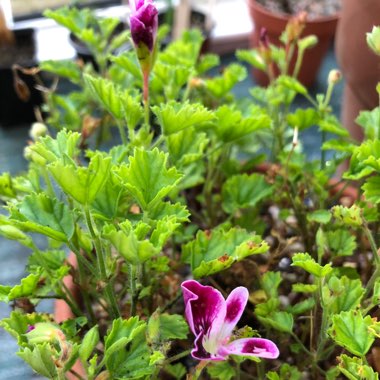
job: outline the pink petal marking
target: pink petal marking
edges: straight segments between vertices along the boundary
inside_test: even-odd
[[[243,312],[246,306],[248,299],[249,294],[247,289],[244,287],[237,287],[231,292],[226,301],[227,311],[226,309],[226,314],[224,322],[223,331],[223,336],[228,337],[230,336],[234,328],[240,319]]]
[[[224,347],[226,351],[230,354],[240,355],[245,356],[253,356],[265,358],[270,359],[276,359],[279,355],[279,351],[276,345],[271,341],[266,339],[260,338],[247,338],[243,339],[239,339],[232,342]]]
[[[189,280],[182,283],[183,292],[185,304],[185,314],[192,332],[197,336],[202,332],[206,335],[212,335],[220,329],[223,323],[226,312],[226,303],[221,293],[216,289],[210,286],[204,286],[194,280]]]

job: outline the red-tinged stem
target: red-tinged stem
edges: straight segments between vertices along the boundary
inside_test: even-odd
[[[145,124],[148,129],[150,116],[149,103],[149,71],[147,70],[143,70],[143,98],[145,114]]]

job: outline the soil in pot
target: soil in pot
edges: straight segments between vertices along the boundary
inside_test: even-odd
[[[291,0],[285,1],[261,0],[249,0],[249,10],[254,24],[254,28],[251,38],[251,47],[255,48],[259,46],[260,34],[261,30],[265,28],[269,38],[269,42],[280,47],[281,43],[279,39],[287,24],[292,15],[302,11],[309,11],[306,26],[301,37],[314,34],[318,37],[318,44],[305,52],[302,66],[298,78],[305,86],[311,86],[314,82],[323,59],[329,48],[334,36],[338,20],[338,14],[336,10],[340,9],[341,0],[336,0],[330,1],[326,0],[314,1],[309,0],[295,1]],[[261,85],[266,86],[269,82],[267,75],[263,72],[253,68],[253,74],[257,83]],[[294,59],[288,74],[292,74],[295,63]]]
[[[35,58],[36,49],[33,29],[14,30],[14,35],[15,39],[14,44],[5,46],[0,46],[0,124],[3,126],[10,126],[25,123],[30,123],[36,120],[34,110],[35,107],[42,104],[42,98],[41,94],[35,87],[36,83],[32,76],[26,75],[18,70],[17,73],[20,80],[24,83],[30,94],[21,100],[16,91],[14,85],[15,81],[12,69],[12,65],[16,64],[26,68],[30,68],[37,65]]]

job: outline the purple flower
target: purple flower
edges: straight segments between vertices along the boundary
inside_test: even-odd
[[[130,6],[131,10],[130,21],[131,36],[136,47],[138,47],[143,44],[152,52],[154,48],[156,37],[158,25],[158,13],[157,8],[153,5],[152,0],[130,0]]]
[[[182,287],[185,305],[185,312],[187,320],[191,330],[196,337],[194,343],[194,348],[191,355],[196,359],[201,360],[225,360],[230,354],[246,356],[253,356],[271,359],[277,358],[279,354],[277,346],[270,340],[259,338],[247,338],[230,341],[230,337],[233,330],[242,315],[248,299],[248,290],[244,287],[235,288],[231,293],[226,300],[218,290],[210,286],[204,286],[193,280],[189,280],[182,283]]]
[[[29,325],[28,324],[26,333],[28,333],[34,330],[35,328],[35,326],[33,325]]]

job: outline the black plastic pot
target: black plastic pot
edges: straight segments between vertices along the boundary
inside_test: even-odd
[[[33,29],[14,30],[15,42],[13,46],[0,46],[0,126],[9,126],[26,123],[31,123],[36,120],[34,110],[34,108],[42,104],[42,97],[40,92],[35,88],[36,82],[32,76],[23,74],[20,70],[17,70],[18,77],[24,83],[30,94],[29,96],[21,100],[15,89],[15,80],[12,69],[12,66],[16,64],[25,68],[29,68],[37,66],[36,55],[36,47]]]

